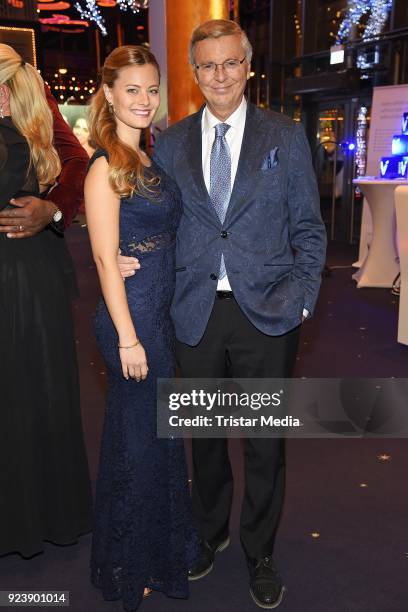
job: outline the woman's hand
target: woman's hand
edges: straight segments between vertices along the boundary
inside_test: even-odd
[[[145,351],[140,341],[136,346],[129,348],[119,348],[119,352],[122,368],[123,375],[126,379],[133,378],[138,382],[146,379],[148,372],[147,361]]]

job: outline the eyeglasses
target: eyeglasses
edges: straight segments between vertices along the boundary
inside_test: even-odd
[[[245,56],[242,60],[234,59],[229,59],[219,64],[212,62],[204,63],[199,65],[195,65],[195,68],[203,74],[207,76],[212,75],[215,73],[218,66],[221,66],[224,71],[228,74],[234,73],[245,60],[246,58]]]

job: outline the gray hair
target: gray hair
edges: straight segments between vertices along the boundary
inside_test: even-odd
[[[246,58],[249,63],[251,62],[253,52],[251,44],[246,34],[235,21],[218,19],[208,21],[202,24],[195,29],[192,34],[189,46],[189,62],[193,67],[195,64],[195,47],[198,42],[210,38],[216,39],[223,36],[238,35],[241,37],[241,42]]]

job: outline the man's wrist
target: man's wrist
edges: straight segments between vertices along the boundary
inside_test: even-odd
[[[50,224],[53,220],[53,217],[56,212],[58,209],[57,205],[53,202],[49,200],[44,200],[47,206],[47,210],[49,217],[49,222]]]

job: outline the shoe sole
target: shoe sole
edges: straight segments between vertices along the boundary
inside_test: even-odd
[[[282,601],[284,594],[286,590],[284,586],[283,586],[281,590],[277,600],[271,604],[264,604],[259,601],[255,596],[251,588],[250,589],[250,594],[254,602],[257,606],[262,608],[265,609],[273,609],[278,607]]]
[[[214,566],[213,562],[208,568],[199,574],[192,577],[189,576],[187,580],[192,581],[198,580],[208,575],[212,570]],[[223,542],[215,549],[214,554],[216,554],[220,552],[222,552],[229,546],[230,542],[230,538],[226,538],[228,539]]]

